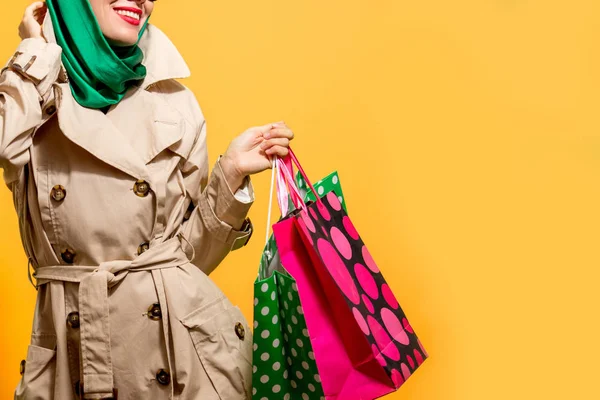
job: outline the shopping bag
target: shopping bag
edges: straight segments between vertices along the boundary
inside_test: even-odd
[[[331,191],[319,197],[306,176],[294,154],[290,150],[290,157],[317,200],[311,204],[304,203],[300,195],[293,196],[297,210],[273,226],[277,246],[281,262],[296,280],[308,330],[326,399],[361,400],[375,399],[398,389],[427,357],[426,353],[399,304],[339,200],[337,192]],[[289,160],[277,160],[278,172],[286,182],[290,193],[298,192],[289,167]]]
[[[272,234],[266,243],[260,262],[259,273],[254,285],[254,309],[253,396],[253,400],[272,399],[320,399],[324,396],[302,308],[295,279],[287,272],[281,263],[275,240]],[[270,227],[269,221],[267,225],[267,233]]]
[[[344,210],[348,212],[346,205],[345,197],[343,196],[341,184],[338,172],[334,171],[324,178],[314,183],[314,187],[318,195],[322,196],[330,192],[335,192]],[[316,201],[316,197],[302,177],[302,175],[299,170],[295,176],[296,180],[296,183],[305,203],[313,201]]]

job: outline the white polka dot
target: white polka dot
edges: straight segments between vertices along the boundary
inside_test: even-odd
[[[310,384],[309,382],[308,387],[311,392],[315,392],[316,388],[315,387],[311,382]]]
[[[298,354],[295,348],[292,348],[291,352],[294,357],[297,357],[298,355]]]
[[[305,314],[304,313],[303,310],[301,306],[298,306],[297,308],[297,312],[301,315]]]
[[[274,315],[272,319],[272,323],[275,324],[277,324],[279,320],[279,319],[278,315]]]
[[[263,283],[262,287],[261,285],[261,290],[262,292],[266,292],[269,288],[269,287],[268,283]]]
[[[265,352],[261,355],[261,359],[262,361],[266,361],[270,358],[270,354]]]
[[[269,308],[265,306],[265,307],[262,308],[261,313],[264,317],[265,316],[269,313]]]
[[[257,389],[255,388],[254,387],[252,391],[253,395],[256,395],[257,393]]]
[[[302,348],[304,344],[303,343],[301,339],[297,339],[296,343],[298,346],[298,347]]]
[[[267,375],[263,375],[262,377],[261,375],[260,381],[263,383],[267,383],[269,380],[269,376]]]
[[[254,350],[255,352],[258,348],[258,344],[256,343],[255,342],[253,346]]]
[[[272,300],[274,301],[276,297],[276,293],[274,292],[272,292],[271,295],[271,300]]]
[[[288,364],[291,366],[292,364],[292,360],[289,356],[287,359]]]
[[[255,307],[258,303],[258,298],[255,298],[254,301],[254,305]]]
[[[288,378],[289,374],[287,369],[286,369],[283,374],[283,378],[286,379]]]
[[[298,185],[302,187],[303,185],[304,187],[304,183],[303,179],[298,179]]]
[[[318,191],[319,196],[320,195],[323,195],[324,191],[324,188],[321,186],[320,186],[317,191]]]
[[[319,374],[318,374],[314,376],[314,380],[319,383],[321,382],[321,379]]]
[[[274,363],[273,368],[274,371],[278,371],[281,367],[281,364],[279,362],[275,362],[277,363]]]
[[[296,374],[296,375],[298,379],[302,379],[303,377],[303,375],[301,371],[297,371]]]
[[[292,285],[293,290],[297,292],[298,292],[298,287],[296,283],[294,282]]]
[[[264,397],[263,397],[259,400],[268,400],[268,398]]]
[[[293,380],[292,379],[290,383],[291,385],[295,390],[297,387],[297,383]]]
[[[308,330],[307,329],[303,329],[303,335],[308,338],[309,336]]]
[[[263,330],[261,334],[261,337],[264,339],[268,338],[270,334],[270,331],[266,330]]]
[[[289,333],[292,333],[293,329],[292,329],[291,325],[288,325],[288,328],[287,326]]]
[[[291,292],[288,292],[288,297],[291,302],[293,300],[293,296]]]
[[[308,354],[308,355],[311,360],[315,360],[314,352],[310,351]]]
[[[255,364],[253,367],[253,373],[256,373],[257,371],[257,367]]]
[[[284,355],[286,355],[286,351],[285,347],[282,347],[282,355],[286,356]]]
[[[291,319],[293,320],[291,321],[295,324],[298,324],[298,318],[297,320],[296,316],[293,315]]]
[[[272,390],[273,390],[274,393],[279,393],[281,389],[281,386],[279,385],[275,385]]]
[[[342,196],[338,196],[338,199],[341,205],[343,203],[343,199]]]
[[[287,311],[289,309],[289,305],[286,300],[285,302],[284,300],[284,307]]]
[[[279,277],[279,281],[281,285],[284,285],[284,279],[281,277]],[[281,291],[281,288],[279,288],[279,291]]]
[[[309,400],[309,396],[305,393],[302,394],[302,399],[305,400]]]
[[[334,176],[332,180],[333,184],[337,184],[339,180],[338,177],[339,176]]]
[[[284,338],[285,342],[289,342],[289,339],[287,333],[284,333]]]
[[[305,361],[303,362],[302,363],[302,367],[306,370],[310,369],[309,368],[309,364]]]
[[[284,396],[284,400],[290,400],[290,394],[288,393]]]
[[[258,326],[258,321],[254,321],[254,328],[256,329]]]
[[[275,348],[279,347],[280,343],[280,341],[278,338],[274,340],[273,343],[273,347]]]

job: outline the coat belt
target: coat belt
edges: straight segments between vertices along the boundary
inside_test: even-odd
[[[109,314],[108,289],[124,279],[129,272],[136,271],[149,271],[177,267],[189,263],[178,236],[154,245],[133,260],[117,260],[104,262],[97,266],[65,265],[38,267],[35,275],[38,285],[53,281],[79,282],[79,312],[82,362],[82,380],[85,397],[97,399],[112,398],[114,393],[113,370],[111,356]],[[164,286],[162,282],[156,287],[164,292]],[[165,293],[159,293],[159,299],[165,299]],[[166,347],[170,348],[167,340]]]

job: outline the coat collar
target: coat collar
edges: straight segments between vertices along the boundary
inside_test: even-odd
[[[184,131],[183,118],[176,108],[160,95],[147,91],[151,85],[163,80],[188,77],[190,72],[185,62],[173,44],[161,30],[149,24],[139,43],[144,55],[144,64],[147,69],[147,75],[140,85],[132,86],[120,103],[112,107],[106,116],[99,110],[82,107],[74,100],[68,83],[55,83],[59,126],[66,137],[101,160],[137,179],[145,179],[152,185],[152,178],[147,165],[153,158],[163,150],[182,139]],[[56,43],[51,21],[47,13],[43,25],[44,35],[48,41]]]

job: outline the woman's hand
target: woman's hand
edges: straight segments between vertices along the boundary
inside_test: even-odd
[[[19,35],[21,39],[34,38],[44,38],[42,30],[42,24],[47,11],[47,7],[45,3],[41,1],[37,1],[28,6],[25,11],[23,18],[19,26]]]
[[[243,181],[246,176],[258,173],[271,168],[272,164],[270,158],[274,156],[284,157],[287,156],[290,142],[294,137],[292,130],[282,121],[261,126],[253,127],[248,129],[232,141],[220,162],[221,166],[228,180],[229,186],[234,192],[241,186]]]

